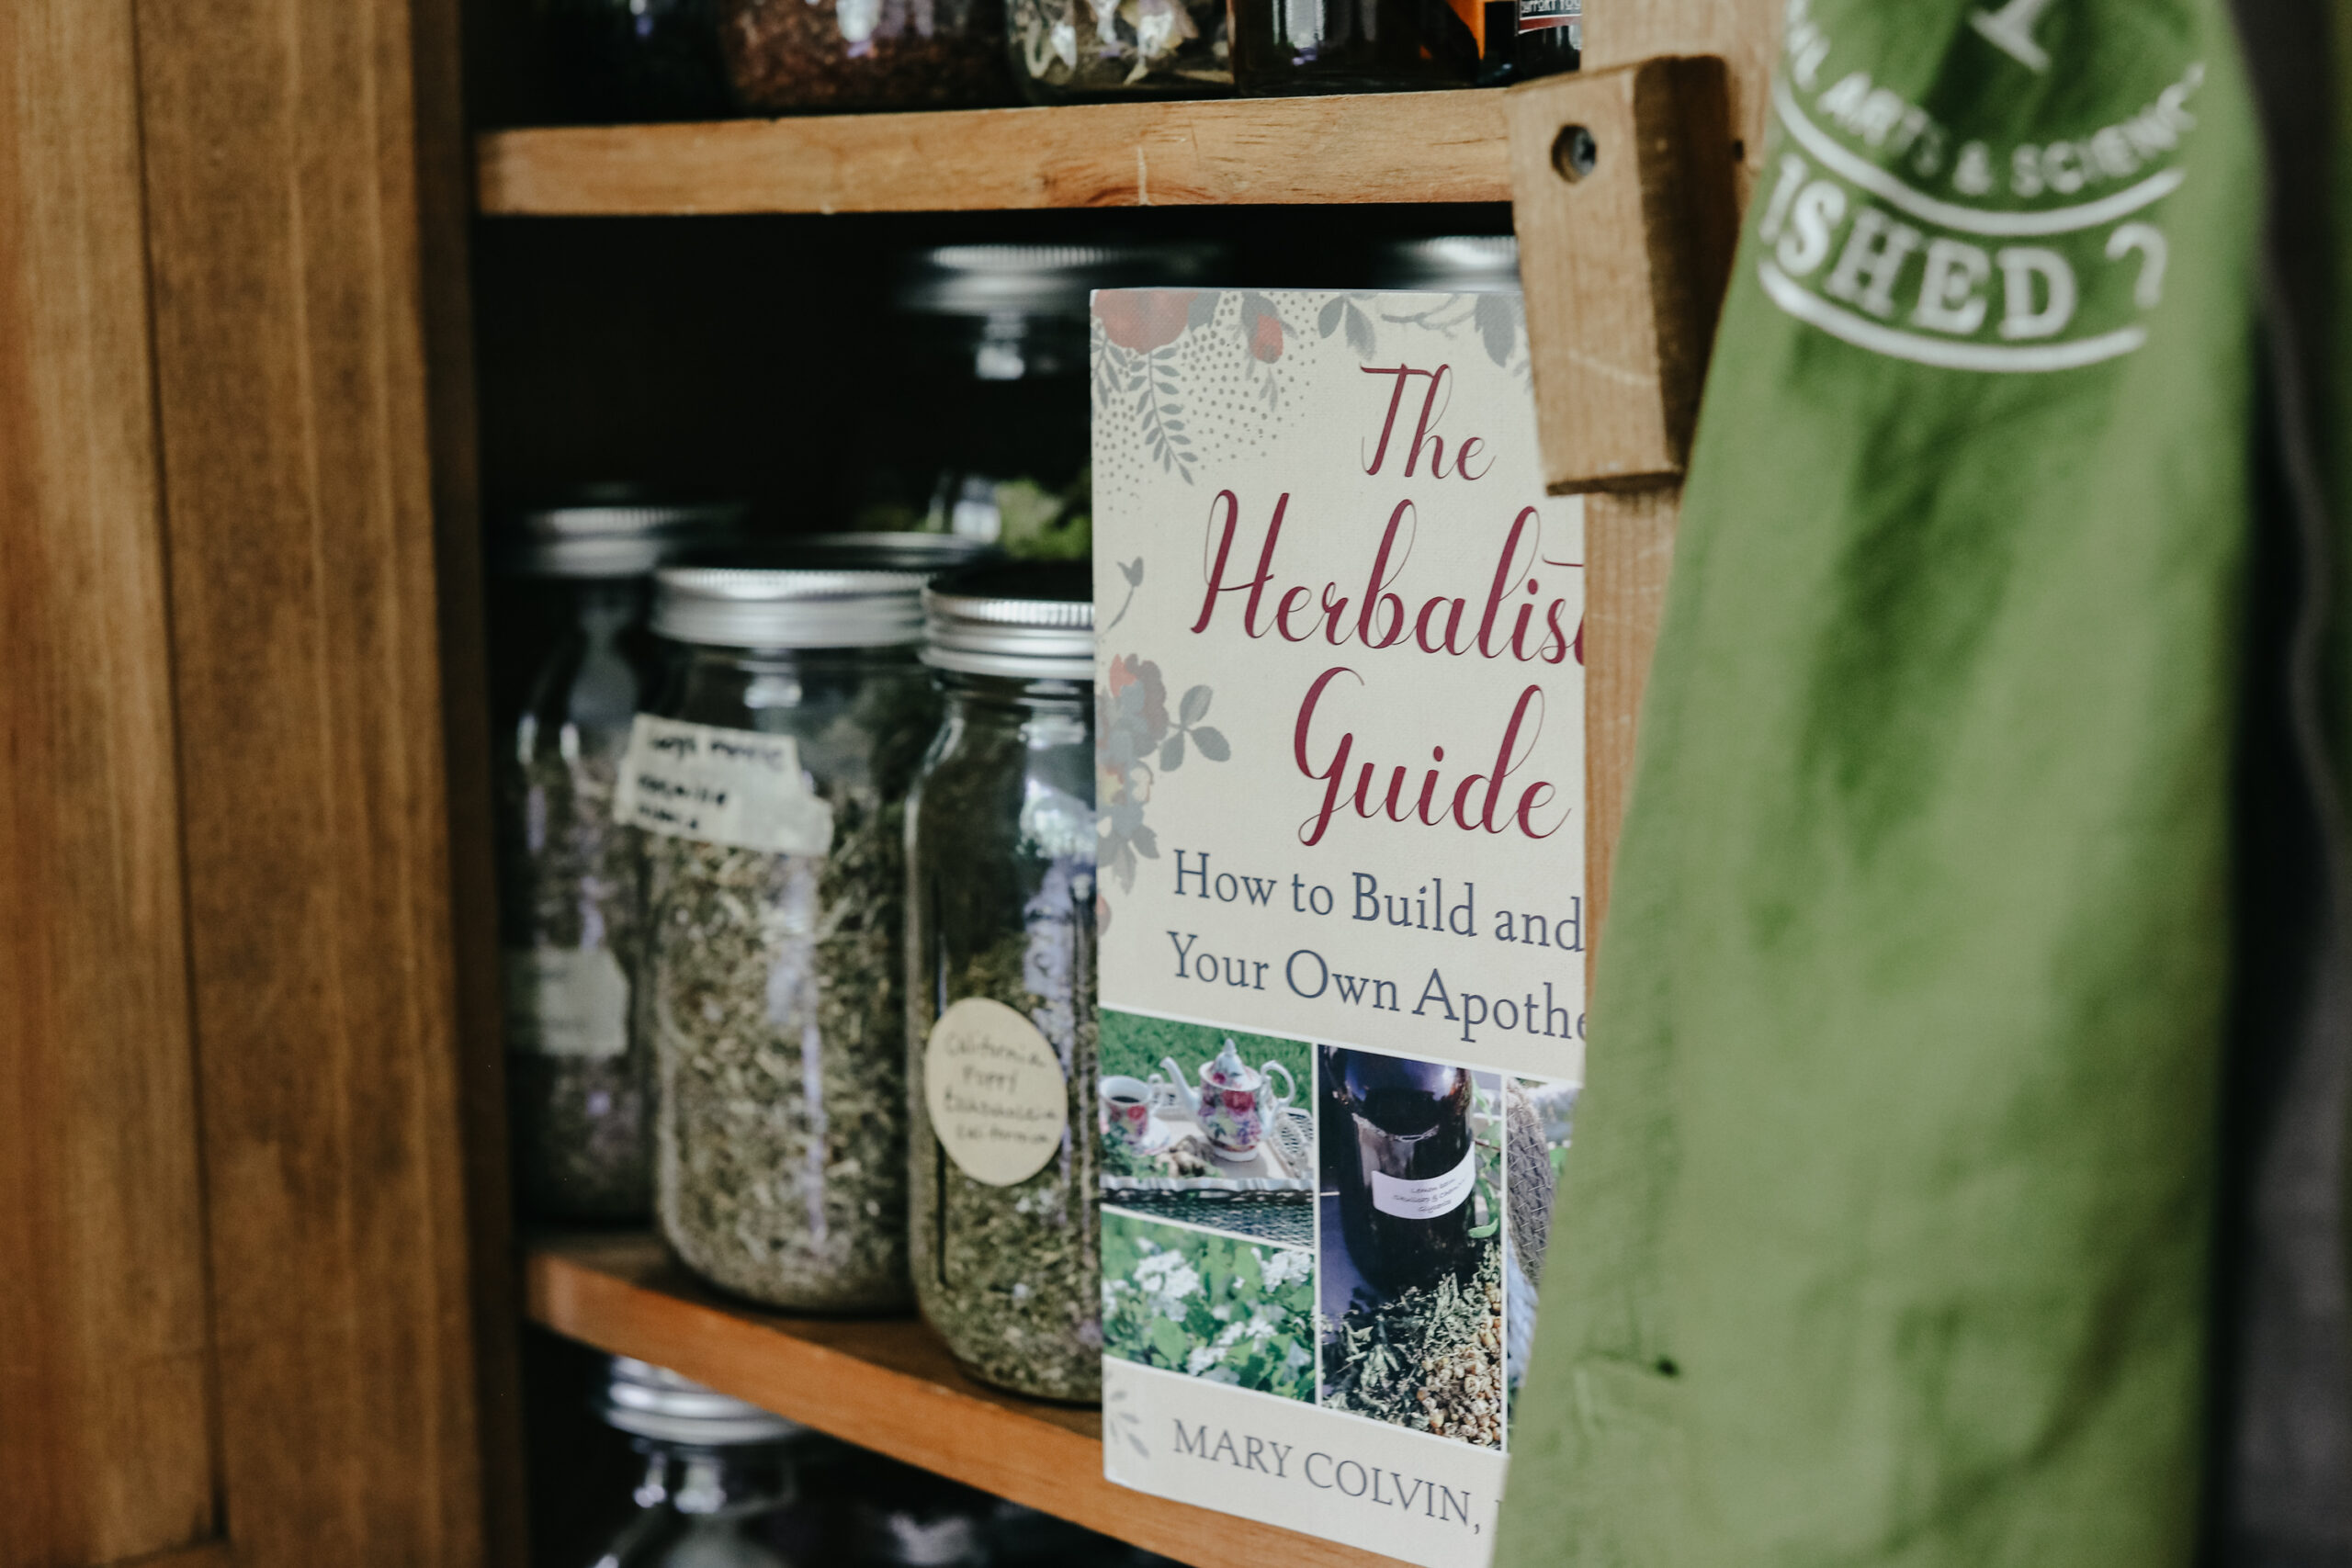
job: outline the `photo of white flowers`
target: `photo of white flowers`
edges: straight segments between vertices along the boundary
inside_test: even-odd
[[[1277,1246],[1210,1230],[1163,1224],[1106,1207],[1102,1212],[1102,1328],[1106,1351],[1132,1362],[1308,1403],[1315,1399],[1314,1255],[1306,1249]]]

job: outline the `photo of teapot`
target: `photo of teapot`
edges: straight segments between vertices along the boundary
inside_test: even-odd
[[[1217,1057],[1200,1068],[1197,1092],[1187,1075],[1171,1057],[1161,1062],[1183,1104],[1218,1151],[1235,1156],[1251,1156],[1265,1139],[1268,1120],[1296,1100],[1297,1086],[1287,1066],[1270,1060],[1255,1070],[1243,1062],[1234,1041],[1227,1036]],[[1283,1078],[1283,1091],[1276,1096],[1270,1081],[1276,1073]]]

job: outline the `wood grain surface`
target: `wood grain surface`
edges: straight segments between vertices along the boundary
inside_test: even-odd
[[[164,464],[193,976],[218,1349],[220,1470],[238,1563],[254,1568],[374,1563],[463,1568],[484,1562],[485,1475],[465,1165],[434,501],[416,70],[419,18],[402,0],[139,0],[137,20],[159,414]]]
[[[1770,73],[1780,41],[1782,0],[1645,0],[1645,4],[1620,6],[1598,15],[1586,27],[1585,69],[1598,71],[1665,56],[1711,55],[1724,58],[1729,67],[1731,122],[1739,151],[1737,201],[1743,209],[1762,164]]]
[[[1679,508],[1679,489],[1668,487],[1635,493],[1590,496],[1586,502],[1587,815],[1586,863],[1590,931],[1598,932],[1605,919],[1614,853],[1634,778],[1637,719],[1661,620]],[[1586,955],[1588,992],[1593,981],[1598,944],[1589,942]]]
[[[1547,487],[1555,494],[1646,489],[1675,481],[1685,468],[1736,227],[1724,67],[1711,56],[1657,60],[1530,84],[1506,95],[1516,230],[1524,251],[1522,274]],[[1566,153],[1570,137],[1581,137],[1593,154],[1589,169]]]
[[[1640,704],[1657,633],[1679,507],[1679,480],[1662,479],[1654,491],[1594,499],[1588,502],[1587,886],[1593,936],[1587,953],[1588,976],[1596,972],[1618,829],[1633,781]],[[1597,14],[1587,26],[1584,66],[1594,73],[1663,56],[1713,55],[1726,62],[1729,121],[1735,144],[1734,199],[1743,213],[1762,164],[1770,74],[1779,43],[1781,6],[1775,0],[1650,0]],[[1567,343],[1557,338],[1549,346],[1530,333],[1539,400],[1546,383],[1568,376]],[[1542,268],[1556,241],[1545,239],[1523,245],[1522,270]],[[1554,467],[1553,446],[1562,437],[1545,429],[1546,468]]]
[[[207,1304],[159,479],[147,338],[134,51],[130,0],[17,0],[0,8],[0,1563],[8,1568],[75,1568],[170,1550],[215,1531]]]
[[[1028,1400],[989,1388],[966,1376],[930,1330],[913,1317],[840,1319],[786,1316],[723,1301],[678,1269],[653,1237],[642,1235],[548,1235],[535,1238],[526,1267],[526,1298],[533,1321],[601,1349],[654,1362],[824,1432],[1202,1568],[1384,1568],[1395,1559],[1125,1489],[1104,1480],[1097,1411]]]
[[[1216,203],[1487,202],[1510,199],[1500,92],[1460,91],[1330,97],[1110,105],[496,131],[478,139],[478,200],[483,214],[588,215],[963,210]]]

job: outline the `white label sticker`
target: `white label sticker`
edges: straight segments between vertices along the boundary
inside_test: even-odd
[[[1403,1179],[1375,1171],[1371,1174],[1373,1203],[1379,1212],[1408,1220],[1430,1220],[1450,1213],[1469,1198],[1476,1182],[1476,1145],[1456,1167],[1437,1178],[1417,1180]]]
[[[611,950],[575,950],[548,948],[530,950],[508,949],[503,956],[508,1048],[520,1052],[554,1056],[612,1057],[627,1050],[630,985]]]
[[[1023,1181],[1042,1168],[1062,1146],[1067,1122],[1067,1083],[1056,1051],[1032,1021],[1010,1007],[991,999],[968,997],[950,1006],[930,1031],[924,1066],[926,1104],[936,1137],[956,1165],[974,1179],[1000,1188]]]
[[[797,741],[792,738],[639,715],[634,721],[615,797],[616,820],[663,835],[791,854],[820,855],[829,852],[832,835],[832,807],[812,792],[798,762]]]

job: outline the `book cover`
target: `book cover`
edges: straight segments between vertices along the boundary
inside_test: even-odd
[[[1091,325],[1097,693],[1105,1469],[1114,1482],[1442,1568],[1485,1562],[1510,1449],[1510,1406],[1530,1339],[1551,1201],[1582,1076],[1585,944],[1581,504],[1543,493],[1521,305],[1517,295],[1130,289],[1096,294]]]

